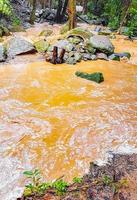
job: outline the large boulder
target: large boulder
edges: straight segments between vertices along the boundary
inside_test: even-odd
[[[1,43],[0,46],[0,62],[6,61],[5,60],[5,56],[4,47]]]
[[[34,46],[33,45],[33,44],[26,40],[22,37],[14,37],[10,39],[7,43],[7,53],[8,57],[13,57],[17,55],[28,53],[34,53],[36,51]]]
[[[107,54],[112,54],[114,51],[114,47],[110,40],[107,36],[97,35],[93,36],[90,38],[90,43],[92,46],[94,48],[101,52],[103,52]]]

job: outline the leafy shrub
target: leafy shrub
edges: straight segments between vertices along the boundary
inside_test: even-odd
[[[0,0],[0,14],[2,14],[6,16],[10,16],[14,13],[12,13],[12,8],[10,3],[9,0]]]

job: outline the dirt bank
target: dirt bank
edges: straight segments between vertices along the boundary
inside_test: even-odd
[[[93,163],[90,164],[90,168],[89,173],[82,178],[82,182],[80,183],[74,183],[68,186],[67,189],[66,193],[62,196],[60,196],[56,195],[55,190],[51,188],[46,191],[44,195],[40,196],[38,194],[34,194],[29,197],[26,197],[18,198],[18,200],[136,200],[137,198],[137,190],[136,192],[137,184],[137,154],[128,155],[114,154],[109,159],[108,163],[104,166],[99,166]]]

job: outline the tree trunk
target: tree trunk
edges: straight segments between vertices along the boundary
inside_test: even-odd
[[[61,13],[63,4],[62,0],[58,0],[58,7],[55,20],[57,23],[61,23],[62,19],[61,18]]]
[[[76,0],[69,0],[69,7],[68,11],[69,17],[69,30],[74,29],[76,26]]]
[[[33,0],[32,9],[30,17],[30,24],[34,24],[35,20],[35,18],[36,6],[37,0]]]
[[[82,3],[83,7],[83,14],[87,14],[87,8],[88,0],[83,0],[83,5]]]

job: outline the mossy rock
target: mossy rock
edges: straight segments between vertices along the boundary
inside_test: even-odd
[[[104,81],[104,79],[103,74],[99,72],[91,73],[92,74],[77,71],[75,74],[77,76],[88,80],[96,82],[96,83],[100,83]]]
[[[91,36],[92,38],[93,34],[89,31],[81,28],[76,28],[74,29],[73,29],[67,33],[66,38],[68,38],[72,36],[77,36],[81,38],[85,41],[85,40],[89,40]]]
[[[88,41],[86,41],[84,45],[84,47],[89,53],[94,54],[96,51],[96,49],[92,47],[91,43]]]
[[[36,42],[35,41],[34,45],[36,49],[39,53],[43,53],[47,51],[50,45],[47,41],[43,40],[40,40]]]
[[[53,32],[51,29],[46,29],[42,31],[39,35],[39,36],[43,36],[47,37],[51,35]]]

